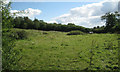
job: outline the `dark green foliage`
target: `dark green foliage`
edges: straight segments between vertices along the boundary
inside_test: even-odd
[[[80,31],[88,33],[90,30],[91,29],[80,26],[76,26],[75,24],[69,23],[67,24],[69,25],[65,25],[54,23],[47,23],[42,20],[34,19],[33,21],[27,17],[16,17],[14,20],[15,27],[14,25],[15,28],[29,29],[43,30],[50,31],[59,31],[68,32],[74,30],[80,30]]]
[[[34,29],[37,29],[38,31],[40,24],[38,19],[36,19],[32,22],[34,22]]]
[[[22,28],[24,28],[27,29],[25,28],[30,29],[34,29],[34,24],[32,20],[27,17],[24,17],[24,23],[26,23],[26,25],[23,25]],[[25,26],[26,27],[24,27],[24,26]]]
[[[18,40],[19,39],[27,39],[27,32],[23,30],[18,30],[16,31],[12,31],[10,37],[11,37]]]
[[[74,30],[79,30],[83,32],[88,33],[92,31],[94,33],[109,33],[107,32],[112,33],[119,33],[120,29],[120,14],[118,12],[110,13],[111,12],[107,13],[101,17],[101,20],[105,20],[106,24],[105,26],[100,26],[102,27],[98,26],[93,28],[87,28],[80,26],[78,26],[72,23],[68,23],[67,25],[54,23],[47,23],[42,20],[34,19],[33,21],[27,17],[16,17],[13,21],[15,25],[14,27],[16,28],[29,29],[43,30],[48,31],[57,31],[68,32]]]
[[[76,30],[77,31],[71,31],[66,35],[83,35],[86,34],[80,31]]]
[[[14,25],[14,27],[18,28],[22,28],[22,24],[24,24],[24,19],[21,17],[16,17],[14,20],[15,27]]]
[[[106,13],[105,15],[101,17],[103,21],[105,18],[106,22],[106,31],[111,31],[111,29],[116,23],[116,18],[115,14],[111,13]]]
[[[105,22],[105,26],[104,26],[98,27],[100,26],[95,27],[92,29],[94,33],[120,33],[120,14],[117,12],[112,12],[114,13],[110,12],[108,13],[104,14],[106,15],[101,16],[101,20],[104,20]]]
[[[9,36],[12,34],[9,32],[5,32],[7,33],[3,32],[5,33],[2,35],[2,69],[5,70],[7,69],[8,70],[18,69],[18,64],[17,66],[18,59],[17,55],[19,54],[19,51],[14,49],[15,43],[14,45],[15,39]]]
[[[106,21],[106,25],[104,29],[105,33],[106,32],[114,33],[120,31],[120,14],[118,12],[110,13],[111,12],[107,13],[101,17],[101,20],[105,20]]]
[[[108,33],[105,31],[105,27],[103,26],[101,27],[94,27],[93,30],[94,33]]]

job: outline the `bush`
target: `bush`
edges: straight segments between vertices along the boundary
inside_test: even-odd
[[[9,36],[12,37],[13,37],[18,40],[19,39],[27,39],[27,32],[23,30],[15,30],[17,31],[12,31],[11,35]]]
[[[66,35],[83,35],[86,34],[78,30],[74,30],[76,31],[71,31]]]
[[[0,11],[0,12],[2,16],[1,20],[2,18],[2,24],[0,21],[1,27],[2,25],[2,30],[0,28],[0,32],[2,31],[2,33],[1,32],[0,34],[2,34],[2,43],[1,42],[2,46],[1,48],[0,46],[0,54],[2,54],[2,64],[0,67],[0,71],[1,69],[1,67],[2,67],[2,72],[9,72],[10,69],[11,71],[14,70],[20,69],[21,66],[20,66],[18,62],[19,60],[19,54],[20,52],[16,49],[14,48],[15,44],[15,40],[16,41],[12,35],[14,34],[12,33],[11,35],[11,28],[12,30],[14,25],[13,22],[13,18],[10,14],[10,12],[11,6],[10,8],[11,2],[6,4],[4,0],[2,0],[0,4],[1,4],[0,7],[1,8],[2,8]],[[0,61],[1,62],[1,59],[0,60]],[[1,58],[1,56],[0,57]]]
[[[43,32],[43,34],[49,34],[47,32]]]

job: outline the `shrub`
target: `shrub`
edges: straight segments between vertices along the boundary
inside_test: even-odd
[[[2,70],[11,69],[16,69],[18,66],[18,58],[19,52],[18,51],[14,49],[15,43],[14,44],[15,40],[12,36],[11,38],[10,35],[11,33],[8,32],[4,33],[6,32],[2,33]]]
[[[47,32],[43,32],[43,34],[49,34]]]
[[[17,31],[12,31],[11,35],[10,36],[10,37],[14,37],[16,39],[26,39],[27,37],[27,32],[23,30],[15,30]]]
[[[83,35],[86,34],[78,30],[74,30],[76,31],[71,31],[66,35]]]
[[[1,8],[0,12],[2,16],[1,20],[2,18],[2,24],[0,20],[0,24],[2,27],[2,31],[0,26],[0,35],[2,35],[2,43],[0,42],[2,44],[2,48],[0,45],[0,53],[2,56],[2,62],[2,66],[1,66],[0,65],[0,69],[1,71],[1,67],[2,67],[2,72],[9,72],[9,70],[20,69],[21,66],[20,66],[18,62],[19,58],[18,56],[20,52],[18,50],[14,49],[15,43],[14,44],[15,40],[14,37],[9,37],[13,35],[12,33],[11,35],[11,30],[13,27],[14,26],[12,22],[13,21],[13,17],[11,17],[10,12],[11,6],[10,8],[11,2],[6,4],[4,0],[0,1],[1,6],[0,4],[0,7]],[[0,58],[0,60],[1,63],[1,60]],[[1,65],[1,64],[0,62],[0,64]],[[0,57],[1,58],[1,56]]]

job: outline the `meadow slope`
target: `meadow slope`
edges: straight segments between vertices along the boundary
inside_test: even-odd
[[[15,49],[20,50],[20,54],[19,57],[21,57],[19,64],[22,66],[21,69],[34,70],[83,70],[87,68],[90,70],[111,70],[118,69],[118,39],[116,34],[94,34],[76,35],[67,35],[66,36],[67,32],[47,31],[33,30],[24,30],[27,32],[28,38],[23,40],[17,40],[16,43]],[[17,30],[19,30],[18,28]]]

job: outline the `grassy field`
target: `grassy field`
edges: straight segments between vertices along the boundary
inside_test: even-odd
[[[20,40],[16,41],[16,44],[15,49],[22,51],[19,53],[21,53],[19,57],[23,56],[22,57],[20,61],[19,62],[19,64],[23,67],[20,69],[33,70],[83,70],[87,68],[89,69],[87,70],[109,70],[113,69],[113,70],[118,68],[118,40],[117,36],[114,34],[95,34],[77,35],[67,35],[66,36],[67,32],[47,31],[33,30],[24,30],[27,32],[28,38],[29,39]]]

